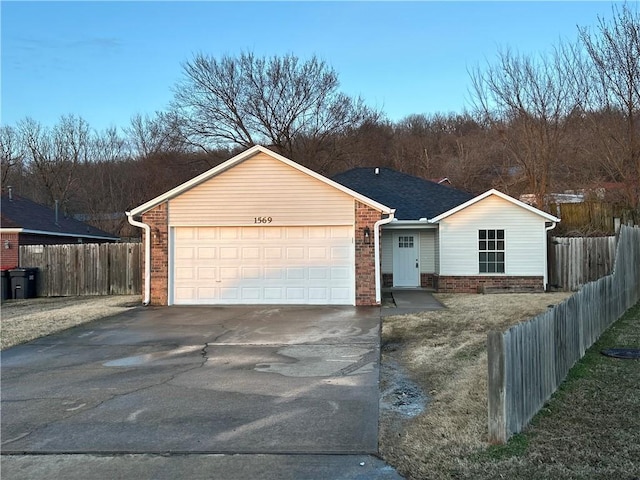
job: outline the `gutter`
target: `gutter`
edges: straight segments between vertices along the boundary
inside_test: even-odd
[[[552,223],[549,227],[545,227],[545,241],[544,274],[543,281],[544,291],[546,292],[548,288],[548,242],[547,237],[548,232],[552,230],[556,227],[557,223],[555,222],[550,222]]]
[[[380,227],[393,221],[394,219],[395,209],[392,209],[388,217],[377,221],[374,226],[374,243],[375,277],[375,282],[376,302],[381,304],[381,280],[380,249]]]
[[[127,215],[127,219],[130,224],[136,227],[144,229],[145,233],[145,264],[144,281],[145,287],[143,303],[144,307],[150,305],[150,291],[151,269],[151,231],[150,226],[142,222],[137,221],[133,219],[133,215],[128,211],[124,213]]]

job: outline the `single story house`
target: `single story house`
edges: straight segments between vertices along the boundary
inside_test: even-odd
[[[12,268],[19,265],[19,245],[41,245],[83,243],[95,243],[114,242],[119,240],[119,238],[85,223],[61,215],[55,210],[15,194],[10,191],[1,196],[0,213],[0,245],[1,257],[0,261],[3,268]]]
[[[461,191],[388,169],[357,168],[329,179],[261,146],[254,146],[216,167],[126,213],[130,223],[143,229],[145,248],[145,281],[144,302],[158,305],[233,304],[296,304],[379,305],[382,287],[430,287],[442,292],[475,292],[482,286],[524,286],[542,290],[546,287],[546,232],[560,220],[493,189],[476,197]]]

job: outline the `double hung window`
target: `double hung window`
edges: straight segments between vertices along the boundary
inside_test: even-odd
[[[481,229],[478,236],[479,268],[479,273],[505,273],[505,231],[502,229]]]

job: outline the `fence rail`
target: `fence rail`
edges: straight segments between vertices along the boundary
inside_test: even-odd
[[[98,244],[42,245],[20,246],[20,267],[35,267],[39,269],[37,289],[39,296],[115,295],[124,294],[141,294],[141,243]]]
[[[512,434],[520,432],[556,390],[574,364],[608,327],[628,309],[640,300],[640,228],[623,227],[620,233],[613,273],[587,285],[562,303],[525,323],[514,326],[506,332],[490,332],[488,336],[488,384],[489,441],[493,443],[505,443]]]
[[[551,237],[548,246],[549,284],[552,288],[557,288],[567,291],[577,291],[581,286],[611,273],[614,265],[616,249],[616,236],[607,236],[605,237]]]

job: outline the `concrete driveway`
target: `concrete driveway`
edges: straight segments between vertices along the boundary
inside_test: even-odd
[[[3,473],[51,471],[51,466],[21,454],[90,455],[112,455],[111,469],[121,464],[122,455],[176,455],[176,465],[185,460],[178,455],[197,455],[211,473],[218,467],[224,469],[210,478],[235,478],[228,454],[242,455],[244,468],[237,478],[245,477],[253,465],[264,479],[270,463],[274,478],[316,478],[319,463],[336,470],[326,478],[396,478],[397,474],[376,457],[377,441],[380,312],[378,308],[286,307],[175,307],[138,309],[2,351],[2,435]],[[171,478],[172,467],[165,462],[154,478]],[[318,462],[318,454],[355,455]],[[296,455],[298,467],[293,469],[290,455]],[[303,459],[309,458],[307,476]],[[352,470],[356,476],[340,476]],[[59,472],[73,475],[74,469]]]

